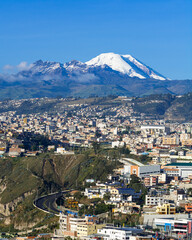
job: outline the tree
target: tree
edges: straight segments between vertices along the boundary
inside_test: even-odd
[[[93,149],[94,149],[94,153],[97,154],[99,149],[100,149],[100,144],[99,143],[95,141],[95,142],[92,143]]]
[[[181,213],[185,212],[185,208],[183,207],[181,207],[177,206],[176,209],[177,212],[180,213]]]
[[[139,177],[135,174],[132,174],[131,177],[130,185],[132,185],[136,183],[140,183],[141,181]]]
[[[84,196],[80,193],[82,192],[77,191],[79,192],[77,192],[74,194],[74,198],[78,201]]]
[[[192,188],[189,188],[187,192],[187,193],[191,198],[192,194]]]
[[[133,188],[136,192],[141,192],[141,195],[139,200],[140,204],[143,204],[145,199],[145,195],[147,194],[147,190],[146,188],[141,181],[139,177],[136,177],[138,176],[134,174],[132,175],[131,176],[131,180],[129,186],[129,187]]]
[[[105,192],[103,199],[107,201],[108,200],[109,200],[111,195],[110,194],[108,191],[106,194]]]
[[[130,154],[130,150],[126,147],[126,145],[125,143],[123,147],[119,149],[121,154],[129,155]]]
[[[101,137],[101,134],[99,130],[97,129],[95,133],[95,137],[97,138]]]
[[[140,161],[145,164],[150,161],[148,160],[152,160],[151,159],[150,157],[146,155],[143,155],[140,157]]]
[[[68,236],[63,239],[67,240],[74,240],[69,236]]]

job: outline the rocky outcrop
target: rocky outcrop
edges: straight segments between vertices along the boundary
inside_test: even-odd
[[[2,179],[0,179],[0,195],[6,188],[6,184],[4,180]]]
[[[3,215],[8,217],[11,213],[12,212],[15,210],[18,204],[19,203],[23,201],[24,201],[25,198],[33,194],[36,191],[32,191],[25,193],[21,196],[14,200],[8,203],[4,204],[0,203],[0,213]]]
[[[30,229],[34,227],[40,220],[41,222],[41,219],[39,219],[35,221],[28,223],[30,222],[24,222],[16,223],[14,224],[14,228],[18,230]]]

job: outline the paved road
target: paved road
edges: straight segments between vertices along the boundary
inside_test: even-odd
[[[60,210],[56,207],[54,203],[55,203],[55,202],[57,198],[70,191],[62,191],[64,192],[60,192],[52,194],[45,196],[39,198],[34,201],[34,205],[41,210],[43,210],[43,211],[57,215],[59,214]]]
[[[140,162],[134,159],[130,158],[122,158],[122,159],[125,163],[127,163],[125,162],[130,163],[134,165],[140,166],[144,166],[145,165]]]

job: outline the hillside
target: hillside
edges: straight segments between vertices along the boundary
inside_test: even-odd
[[[190,93],[181,97],[181,96],[176,98],[175,100],[167,110],[164,116],[166,120],[171,120],[183,122],[188,121],[192,121],[192,93]]]
[[[115,162],[107,160],[103,155],[96,155],[92,153],[81,154],[68,156],[63,156],[47,153],[37,156],[39,157],[21,158],[14,158],[0,159],[0,213],[4,216],[4,220],[0,221],[0,231],[6,228],[7,223],[12,228],[21,229],[39,226],[47,221],[54,225],[55,217],[50,221],[50,216],[34,208],[32,203],[35,198],[39,196],[64,189],[77,188],[75,187],[81,188],[83,181],[87,178],[93,178],[102,180],[106,179],[107,175],[117,166]]]
[[[21,114],[46,113],[45,112],[52,114],[58,113],[65,113],[67,117],[72,114],[76,114],[81,109],[91,107],[89,108],[94,108],[99,106],[100,110],[105,115],[115,115],[116,113],[112,108],[121,106],[125,109],[131,107],[137,115],[138,114],[144,113],[146,116],[154,118],[159,118],[167,120],[184,122],[188,121],[192,121],[192,93],[177,96],[169,93],[167,94],[157,94],[141,97],[137,97],[129,98],[128,105],[123,99],[112,96],[104,97],[80,98],[49,98],[14,100],[8,100],[0,101],[0,113],[4,113],[6,112],[13,111],[20,115]],[[97,114],[93,110],[92,114]]]
[[[159,94],[161,95],[155,94],[157,95],[152,95],[141,98],[137,98],[133,100],[134,104],[134,109],[135,111],[140,113],[144,113],[147,115],[156,116],[162,118],[163,118],[167,110],[173,105],[174,105],[174,101],[176,100],[176,96],[169,94]]]
[[[182,96],[177,96],[169,94],[152,95],[141,98],[137,98],[133,100],[134,104],[133,108],[136,112],[140,113],[144,113],[149,116],[164,119],[167,121],[189,122],[192,121],[192,93],[189,93]]]

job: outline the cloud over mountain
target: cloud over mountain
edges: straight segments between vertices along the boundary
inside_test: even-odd
[[[38,60],[32,64],[28,64],[27,62],[22,62],[13,68],[18,70],[13,74],[0,74],[0,82],[1,88],[0,90],[1,98],[8,95],[12,96],[14,98],[41,97],[48,96],[75,96],[86,97],[92,95],[104,96],[109,94],[118,95],[137,96],[162,93],[181,94],[188,92],[192,89],[192,80],[178,81],[170,80],[150,67],[128,54],[122,55],[111,53],[104,53],[84,63],[76,60],[65,63],[54,62]],[[13,67],[7,65],[5,68],[9,70]]]

